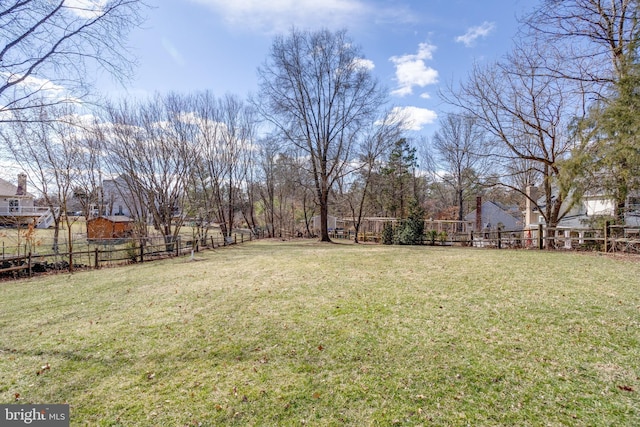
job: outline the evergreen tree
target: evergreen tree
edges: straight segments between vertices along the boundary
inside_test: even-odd
[[[390,245],[393,244],[394,238],[394,233],[393,226],[391,222],[385,222],[383,227],[381,239],[382,240],[382,244],[386,245]]]
[[[409,202],[409,213],[407,218],[402,224],[397,227],[395,237],[395,243],[403,245],[420,245],[423,241],[425,228],[424,225],[424,215],[425,211],[415,198]]]
[[[640,115],[640,71],[639,64],[632,63],[615,84],[609,98],[597,103],[591,110],[587,118],[579,122],[577,127],[582,143],[567,162],[571,167],[566,169],[573,175],[565,177],[577,190],[575,196],[580,197],[583,193],[588,191],[605,193],[615,201],[615,215],[617,220],[624,221],[627,197],[634,192],[640,190]],[[581,178],[577,180],[574,179],[576,175]]]
[[[390,215],[398,217],[404,218],[407,212],[407,200],[416,197],[416,183],[415,170],[417,167],[416,147],[411,147],[409,143],[404,137],[395,142],[394,146],[390,153],[389,158],[386,164],[381,170],[381,174],[385,178],[382,190],[385,197],[385,208]]]

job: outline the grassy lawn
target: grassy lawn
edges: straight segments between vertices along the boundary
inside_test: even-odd
[[[477,250],[457,248],[380,246],[262,241],[198,254],[196,261],[180,258],[134,266],[0,283],[0,403],[70,403],[72,425],[127,426],[301,425],[550,426],[640,426],[640,263],[623,259],[559,252]]]

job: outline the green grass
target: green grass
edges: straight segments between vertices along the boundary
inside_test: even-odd
[[[306,242],[260,242],[198,254],[197,262],[182,258],[112,269],[0,283],[0,403],[70,403],[72,425],[127,426],[299,425],[552,426],[631,426],[640,425],[640,263],[600,256],[556,252],[479,250],[456,248],[335,245]]]

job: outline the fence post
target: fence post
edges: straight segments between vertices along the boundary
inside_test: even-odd
[[[237,235],[238,234],[234,233],[234,244],[237,244]]]
[[[607,221],[605,221],[604,228],[604,251],[605,253],[608,252],[608,236],[609,222]]]
[[[143,263],[144,261],[144,241],[142,238],[139,242],[140,252],[140,263]]]
[[[499,229],[497,233],[498,239],[498,249],[501,249],[502,248],[501,241],[501,232]]]
[[[178,257],[180,252],[180,236],[177,236],[176,241],[176,257]]]
[[[241,243],[244,243],[244,234],[241,234]]]
[[[213,236],[210,236],[211,241],[211,245],[212,249],[215,249],[215,244]]]
[[[538,224],[538,246],[539,250],[542,250],[544,245],[543,230],[543,226],[542,224]]]
[[[32,277],[32,256],[30,251],[28,254],[28,276],[31,277]]]
[[[97,245],[94,250],[95,260],[94,268],[97,269],[99,268],[99,251],[97,247]]]

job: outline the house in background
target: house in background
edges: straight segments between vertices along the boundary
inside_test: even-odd
[[[581,202],[576,204],[567,211],[561,210],[564,213],[562,219],[558,222],[557,229],[576,230],[589,230],[593,228],[595,219],[615,216],[615,203],[609,196],[594,194],[588,194],[583,196]],[[640,197],[633,197],[629,196],[626,203],[627,211],[625,214],[625,227],[640,227]],[[546,225],[545,221],[539,210],[531,200],[527,199],[525,210],[525,228],[530,229],[537,229],[539,225]],[[532,199],[536,197],[536,189],[532,187],[527,189],[529,195]],[[540,209],[544,209],[544,198],[541,198],[536,201]],[[567,207],[571,202],[567,199],[566,203]]]
[[[464,217],[466,222],[476,222],[476,232],[484,231],[484,232],[501,230],[502,231],[519,231],[523,229],[523,222],[521,218],[521,213],[516,206],[510,207],[496,202],[488,201],[484,201],[479,204],[477,208]]]
[[[33,223],[39,228],[48,228],[51,224],[53,220],[53,216],[51,212],[48,208],[35,206],[35,196],[27,191],[27,175],[23,173],[19,173],[17,179],[17,186],[0,178],[0,225],[18,226]]]
[[[114,216],[122,216],[131,217],[133,216],[130,210],[129,206],[133,206],[135,202],[124,178],[122,177],[116,177],[118,178],[103,181],[102,187],[104,202],[103,212],[99,212],[99,215]]]
[[[611,218],[615,216],[615,203],[609,196],[596,194],[588,194],[583,196],[581,202],[574,204],[568,211],[561,209],[562,217],[553,232],[558,239],[564,237],[564,247],[569,250],[572,246],[572,239],[577,238],[579,243],[583,243],[583,239],[586,233],[593,231],[598,219],[605,218]],[[527,193],[531,199],[526,199],[525,216],[525,228],[529,237],[536,238],[539,227],[547,225],[540,211],[531,200],[537,197],[536,187],[528,187]],[[626,202],[627,211],[624,216],[625,222],[623,226],[619,226],[620,231],[626,235],[638,235],[640,227],[640,196],[629,196]],[[536,200],[540,209],[544,209],[544,198],[540,198]],[[548,236],[549,232],[545,227],[543,231],[544,238]],[[566,206],[570,205],[571,201],[567,199]]]

